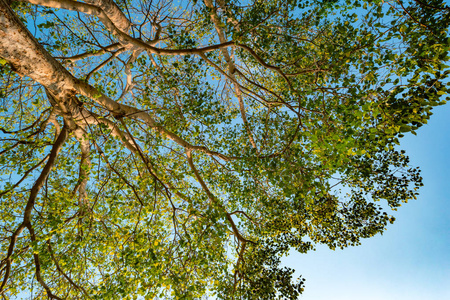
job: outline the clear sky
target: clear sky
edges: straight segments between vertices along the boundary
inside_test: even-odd
[[[283,260],[285,264],[294,268],[297,275],[302,275],[306,280],[306,289],[300,300],[373,300],[377,299],[390,300],[446,300],[450,298],[450,104],[435,108],[428,124],[419,129],[416,136],[411,134],[402,139],[400,148],[406,150],[411,159],[411,165],[421,166],[424,182],[418,200],[404,204],[392,213],[396,218],[396,222],[388,227],[384,234],[363,241],[361,246],[332,251],[325,247],[318,247],[317,251],[302,255],[295,252]]]

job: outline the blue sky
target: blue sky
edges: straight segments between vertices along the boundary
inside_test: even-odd
[[[303,255],[294,253],[284,260],[285,264],[297,270],[296,274],[306,278],[306,289],[300,300],[376,300],[380,299],[387,300],[442,300],[450,299],[450,150],[450,104],[436,108],[429,124],[420,129],[417,136],[409,135],[402,140],[401,149],[405,149],[411,158],[412,165],[421,167],[424,184],[418,200],[404,205],[396,212],[391,212],[397,219],[384,234],[363,241],[362,246],[333,251],[325,247],[318,247],[317,251]]]
[[[393,299],[424,300],[432,299],[441,300],[450,299],[450,103],[433,109],[434,113],[428,124],[419,129],[416,136],[411,134],[402,139],[400,148],[406,150],[410,157],[412,165],[421,167],[424,181],[418,200],[404,204],[397,211],[392,213],[396,218],[396,222],[388,227],[384,234],[363,241],[361,246],[333,251],[325,247],[318,247],[317,251],[302,255],[294,252],[282,261],[287,265],[296,269],[296,274],[306,278],[306,289],[300,300],[351,300],[355,299],[372,300],[378,299],[389,300]]]

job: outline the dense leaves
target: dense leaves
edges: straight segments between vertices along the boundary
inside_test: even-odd
[[[304,279],[292,278],[293,270],[280,265],[280,258],[292,249],[305,254],[321,242],[332,249],[353,246],[381,232],[396,219],[388,212],[415,198],[422,183],[419,169],[411,166],[407,155],[398,148],[400,138],[427,123],[433,107],[443,104],[447,95],[450,7],[442,1],[278,1],[176,1],[88,0],[81,2],[66,0],[24,0],[19,2],[0,0],[0,9],[0,216],[0,295],[9,300],[25,294],[33,299],[198,299],[212,295],[219,299],[297,299],[304,288]],[[18,45],[18,36],[27,43]]]

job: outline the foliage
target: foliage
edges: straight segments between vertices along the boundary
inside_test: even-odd
[[[38,44],[62,78],[75,78],[70,86],[48,76],[41,80],[28,68],[26,55],[15,61],[9,52],[0,52],[0,137],[3,145],[0,154],[0,295],[11,300],[24,290],[35,299],[170,299],[198,299],[212,294],[219,299],[296,299],[304,289],[303,279],[293,280],[293,270],[280,265],[280,257],[292,249],[306,254],[319,242],[333,249],[361,244],[361,240],[383,232],[394,219],[386,211],[415,198],[422,183],[418,168],[411,167],[404,151],[397,151],[400,138],[427,123],[433,107],[444,103],[447,92],[450,7],[441,1],[308,1],[296,0],[210,1],[182,1],[90,0],[85,2],[36,0],[8,3],[2,0],[0,20],[8,19],[6,6],[10,6]],[[1,43],[7,44],[6,28],[0,27]],[[35,60],[36,71],[42,62]],[[91,86],[96,95],[86,91]]]

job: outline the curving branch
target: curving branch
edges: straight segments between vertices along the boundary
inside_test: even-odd
[[[98,91],[97,89],[85,82],[76,78],[71,74],[54,58],[42,47],[21,22],[10,8],[5,4],[0,6],[0,56],[7,60],[13,67],[17,73],[28,76],[43,85],[48,90],[58,103],[62,114],[68,123],[70,120],[69,116],[81,120],[79,109],[80,103],[73,96],[79,94],[91,99],[109,111],[117,118],[121,118],[126,116],[144,121],[147,125],[160,134],[176,143],[186,149],[198,150],[212,156],[216,156],[225,161],[229,161],[236,158],[227,156],[218,152],[212,151],[205,147],[193,145],[174,133],[170,132],[164,127],[158,124],[154,118],[146,112],[131,106],[119,103]],[[69,124],[70,128],[74,130],[77,124]],[[2,4],[6,0],[0,0]]]
[[[118,38],[121,45],[128,49],[139,49],[144,50],[150,53],[161,55],[190,55],[210,52],[219,49],[228,47],[234,44],[234,41],[229,41],[219,44],[200,48],[178,49],[167,49],[155,47],[153,46],[160,40],[155,40],[147,42],[132,37],[118,28],[103,10],[99,7],[90,4],[69,0],[20,0],[22,1],[31,3],[37,5],[48,7],[64,9],[76,11],[84,13],[98,17],[107,30]]]
[[[83,59],[91,57],[100,56],[108,52],[111,53],[117,50],[122,49],[122,47],[119,43],[115,43],[108,46],[102,48],[98,50],[87,52],[68,57],[56,57],[54,58],[72,61],[82,60]]]
[[[51,257],[52,261],[54,262],[57,269],[59,273],[63,275],[70,284],[79,290],[81,290],[85,296],[89,298],[89,299],[93,299],[92,298],[82,286],[76,284],[63,270],[59,264],[57,259],[56,258],[52,248],[50,240],[47,240],[47,247]]]
[[[47,296],[51,299],[61,300],[63,299],[59,297],[52,293],[51,289],[50,288],[45,282],[42,277],[41,270],[41,265],[39,255],[37,252],[33,252],[33,255],[35,267],[35,272],[36,278],[40,285],[45,289]],[[32,223],[27,223],[26,226],[30,234],[30,238],[32,242],[36,242],[36,236],[34,230],[34,229],[31,224]]]
[[[79,200],[77,201],[81,211],[84,212],[88,204],[86,187],[89,179],[89,169],[91,165],[90,154],[90,143],[89,139],[85,133],[85,131],[80,128],[75,131],[75,135],[78,140],[80,144],[81,155],[80,159],[79,176],[78,182],[76,187],[74,191],[78,190]]]
[[[122,11],[113,0],[84,0],[88,3],[96,6],[102,9],[104,12],[114,24],[117,28],[126,33],[130,31],[131,26],[131,22],[130,22]]]
[[[124,52],[126,48],[122,48],[112,53],[112,55],[108,58],[93,69],[86,75],[86,81],[89,81],[89,79],[93,74],[101,69],[105,66],[120,54]]]
[[[228,222],[230,223],[233,232],[236,237],[239,241],[244,243],[248,242],[255,243],[243,237],[232,218],[232,214],[227,212],[226,208],[220,202],[213,194],[209,189],[198,171],[193,162],[192,153],[189,149],[186,153],[187,161],[197,180],[200,184],[205,192],[212,203],[221,209],[224,213]]]
[[[69,130],[67,126],[64,126],[53,146],[46,164],[31,189],[28,201],[25,207],[22,222],[10,237],[10,242],[6,256],[0,263],[0,269],[4,266],[6,267],[5,276],[4,274],[3,280],[0,286],[0,294],[2,294],[10,275],[13,254],[16,242],[21,232],[26,228],[29,230],[31,235],[34,235],[31,225],[31,214],[38,194],[49,175],[51,170],[55,163],[59,153],[69,134]],[[35,257],[36,269],[36,275],[40,277],[40,270],[36,261],[39,259]]]
[[[28,176],[31,173],[44,162],[46,161],[49,156],[50,155],[46,155],[44,158],[31,168],[25,172],[21,179],[14,184],[10,189],[0,192],[0,197],[8,193],[13,190],[23,182]]]
[[[238,99],[241,116],[249,138],[251,144],[253,148],[258,149],[255,141],[249,124],[247,119],[245,105],[240,86],[235,76],[236,67],[233,60],[230,55],[226,48],[222,48],[221,52],[225,59],[228,65],[228,75],[232,81],[237,99]],[[227,41],[223,28],[225,27],[218,16],[215,11],[214,6],[211,0],[204,0],[205,4],[211,10],[210,17],[214,24],[221,43],[223,43]]]
[[[125,73],[127,77],[126,85],[121,95],[120,95],[119,99],[123,99],[123,98],[127,93],[131,91],[131,94],[133,94],[132,90],[135,84],[133,82],[133,78],[131,70],[131,66],[136,60],[142,52],[143,51],[137,50],[135,50],[131,55],[125,65]]]

